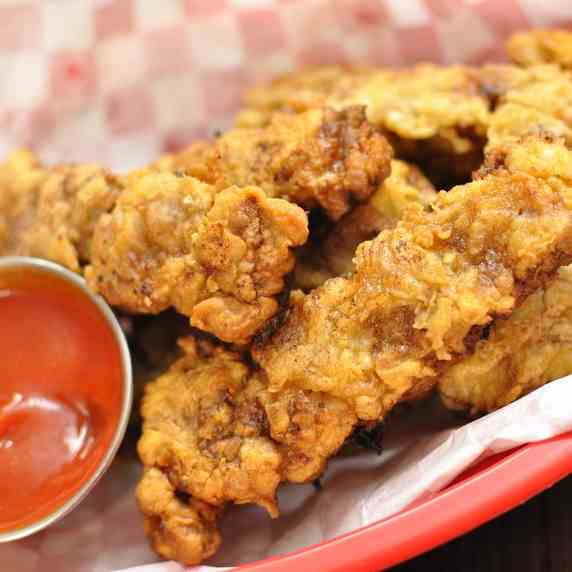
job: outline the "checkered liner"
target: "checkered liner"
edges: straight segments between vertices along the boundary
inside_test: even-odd
[[[286,70],[317,63],[366,63],[404,65],[423,60],[473,63],[501,55],[503,39],[514,30],[532,25],[565,24],[572,19],[572,3],[536,0],[55,0],[0,0],[0,154],[15,145],[29,145],[50,161],[101,161],[115,168],[132,167],[228,125],[239,104],[242,89]]]

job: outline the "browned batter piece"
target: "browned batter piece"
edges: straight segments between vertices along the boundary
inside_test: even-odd
[[[0,164],[0,255],[20,255],[40,257],[59,263],[75,272],[80,272],[83,265],[91,260],[94,229],[100,217],[112,209],[122,189],[121,181],[104,169],[94,165],[65,165],[47,168],[42,166],[32,153],[25,150],[13,152],[4,164]]]
[[[434,385],[446,367],[472,349],[464,344],[495,318],[506,316],[532,291],[542,286],[559,268],[572,260],[572,153],[560,142],[531,138],[514,146],[510,145],[496,152],[481,179],[439,195],[430,212],[411,208],[395,229],[383,232],[375,239],[358,246],[355,275],[332,279],[306,296],[295,292],[286,322],[271,338],[254,348],[254,357],[267,374],[272,392],[285,388],[325,392],[346,401],[361,421],[381,420],[396,403],[408,399]]]
[[[525,67],[541,64],[555,64],[567,70],[572,69],[572,31],[561,29],[534,29],[528,31],[515,34],[508,40],[506,47],[509,56],[516,63]]]
[[[367,202],[359,205],[332,226],[326,235],[308,243],[299,251],[297,264],[295,270],[295,286],[307,291],[320,285],[329,278],[350,273],[354,270],[353,258],[359,243],[375,238],[382,230],[393,228],[403,216],[408,208],[414,205],[428,206],[437,196],[433,186],[417,167],[399,160],[392,160],[391,174]]]
[[[255,503],[265,508],[271,516],[279,516],[275,490],[282,481],[307,482],[322,473],[326,461],[343,443],[355,420],[347,405],[340,400],[323,394],[287,389],[277,393],[268,392],[264,379],[241,354],[187,337],[180,342],[184,355],[169,371],[147,386],[142,408],[143,434],[138,447],[145,471],[137,490],[138,503],[146,518],[146,531],[155,550],[165,558],[174,558],[186,564],[196,564],[213,554],[221,541],[214,520],[226,503]]]
[[[498,321],[493,327],[488,337],[477,344],[474,353],[449,369],[439,381],[439,392],[445,404],[452,409],[465,410],[473,414],[492,411],[505,405],[549,382],[572,373],[572,266],[563,267],[554,280],[544,288],[532,294],[508,319]]]
[[[284,287],[284,277],[292,270],[295,260],[291,249],[305,242],[308,234],[306,215],[300,208],[283,200],[269,198],[257,187],[230,187],[221,191],[192,177],[148,171],[142,171],[131,174],[113,212],[101,218],[95,231],[91,264],[86,271],[86,277],[91,288],[100,293],[113,305],[130,312],[155,314],[172,307],[190,318],[193,325],[229,342],[246,343],[278,309],[276,297]]]
[[[299,115],[285,114],[274,115],[266,126],[258,128],[235,128],[222,135],[210,147],[204,143],[195,144],[178,155],[164,157],[154,166],[162,170],[181,171],[221,188],[233,185],[244,186],[257,185],[270,197],[286,199],[307,209],[322,208],[332,220],[336,220],[351,209],[355,203],[366,200],[389,174],[392,151],[387,142],[367,121],[362,107],[354,106],[335,111],[328,109],[313,109]]]

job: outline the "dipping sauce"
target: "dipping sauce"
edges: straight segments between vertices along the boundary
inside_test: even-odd
[[[19,528],[37,521],[51,513],[70,499],[95,472],[111,444],[121,416],[123,389],[123,370],[120,350],[112,329],[99,309],[77,286],[50,272],[24,266],[17,268],[0,268],[0,532]]]

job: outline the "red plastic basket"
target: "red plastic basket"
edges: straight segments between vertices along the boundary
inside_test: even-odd
[[[443,491],[393,516],[321,544],[314,545],[281,557],[277,557],[240,567],[241,571],[289,572],[293,570],[372,572],[390,567],[438,546],[508,511],[546,489],[572,472],[572,432],[559,437],[528,445],[488,459],[467,471]]]

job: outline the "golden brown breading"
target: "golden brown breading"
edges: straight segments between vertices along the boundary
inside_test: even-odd
[[[434,187],[417,167],[399,160],[393,160],[391,166],[391,174],[367,202],[359,205],[335,224],[325,237],[302,247],[295,270],[295,286],[307,291],[316,287],[329,278],[350,273],[354,270],[353,258],[357,247],[360,243],[374,238],[380,231],[394,227],[411,204],[429,205],[437,196]]]
[[[479,71],[483,82],[490,90],[493,83],[497,98],[495,110],[490,117],[487,132],[487,149],[491,149],[506,142],[517,141],[522,137],[528,135],[549,135],[557,137],[564,137],[569,146],[572,141],[572,77],[554,66],[545,65],[532,67],[522,70],[509,66],[488,66]]]
[[[147,387],[142,407],[143,433],[138,449],[144,466],[161,468],[168,471],[171,483],[184,492],[213,505],[221,505],[226,501],[257,502],[275,513],[274,493],[279,481],[280,459],[276,446],[270,442],[265,434],[265,416],[257,396],[262,388],[259,380],[242,360],[240,355],[191,338],[180,340],[186,354],[171,369]]]
[[[138,502],[148,521],[147,530],[157,551],[165,557],[174,557],[187,564],[195,564],[212,554],[218,543],[218,533],[213,532],[211,512],[207,512],[207,522],[197,514],[195,503],[207,503],[212,507],[221,507],[227,502],[260,504],[273,516],[277,516],[276,489],[282,480],[309,481],[322,471],[326,460],[340,447],[355,420],[346,404],[330,396],[286,389],[275,394],[268,392],[264,380],[241,355],[203,341],[187,338],[180,341],[185,354],[169,371],[147,386],[142,408],[143,434],[138,446],[140,457],[146,468],[144,477],[137,490]],[[186,535],[178,517],[183,512],[191,523]],[[171,502],[175,494],[190,496],[189,502]]]
[[[512,317],[493,328],[490,341],[479,341],[475,355],[466,358],[444,375],[439,387],[445,403],[454,409],[467,409],[473,412],[492,410],[553,379],[556,373],[568,373],[566,361],[556,356],[559,348],[551,331],[552,326],[565,333],[566,302],[563,296],[567,282],[561,278],[545,291],[534,294]],[[552,65],[535,65],[522,70],[504,66],[486,66],[481,72],[498,95],[497,105],[490,118],[487,147],[491,150],[490,160],[482,169],[483,173],[495,168],[495,149],[518,141],[522,136],[533,135],[561,137],[569,147],[572,143],[572,78]],[[545,178],[561,168],[556,155],[553,160],[548,153],[544,163],[538,163],[532,153],[529,158],[533,170]],[[546,308],[542,305],[546,299],[554,300],[550,292],[559,299]],[[561,339],[559,347],[566,347],[566,339]],[[572,173],[559,173],[567,180]],[[527,160],[526,153],[521,150],[523,162]],[[554,365],[548,362],[555,358]]]
[[[45,258],[61,264],[73,271],[80,272],[82,265],[90,261],[93,234],[95,225],[101,216],[111,210],[121,190],[121,181],[102,168],[92,165],[62,166],[43,168],[32,154],[24,149],[14,153],[0,167],[0,255],[24,255]]]
[[[144,473],[136,492],[138,504],[144,516],[144,529],[153,549],[166,559],[190,564],[199,562],[213,555],[220,545],[221,539],[215,523],[221,509],[191,498],[186,502],[177,497],[176,490],[165,473],[156,468],[147,468]]]
[[[487,65],[480,68],[457,66],[447,67],[420,65],[406,70],[370,69],[355,77],[341,69],[328,71],[328,81],[312,82],[309,78],[318,76],[318,71],[285,76],[265,87],[256,88],[246,98],[247,109],[239,117],[239,124],[244,123],[243,118],[257,116],[258,124],[268,122],[277,109],[296,112],[316,106],[328,105],[334,108],[355,104],[365,105],[368,120],[383,131],[394,148],[397,157],[418,163],[435,184],[449,186],[450,182],[466,182],[483,161],[483,148],[488,141],[489,148],[503,142],[507,136],[515,140],[524,135],[547,132],[556,136],[566,136],[570,141],[571,78],[555,65],[535,65],[525,69],[510,65]]]
[[[385,139],[368,124],[362,107],[351,107],[338,111],[314,109],[300,115],[276,114],[267,126],[260,128],[235,128],[220,136],[212,145],[210,154],[203,143],[196,144],[178,155],[161,159],[155,166],[163,170],[179,170],[222,188],[232,185],[246,186],[255,185],[263,189],[268,196],[287,199],[307,209],[322,208],[333,220],[337,220],[352,207],[353,203],[367,199],[388,174],[392,151]]]
[[[204,182],[213,182],[211,174],[209,161],[212,161],[213,145],[210,141],[197,141],[181,151],[173,154],[168,154],[163,156],[152,165],[153,168],[164,172],[180,172],[198,179]]]
[[[104,296],[110,304],[135,313],[157,313],[172,307],[190,318],[193,325],[229,342],[244,343],[279,309],[276,297],[284,287],[284,276],[292,270],[295,258],[290,248],[304,243],[308,234],[306,215],[300,208],[280,199],[270,199],[257,187],[231,187],[220,191],[191,177],[146,171],[131,174],[113,212],[101,218],[95,230],[91,265],[86,269],[86,278],[90,287]]]
[[[461,66],[443,67],[427,64],[403,70],[383,70],[371,75],[368,80],[350,95],[333,94],[333,102],[337,105],[357,104],[366,106],[367,116],[370,122],[403,139],[425,140],[438,136],[449,143],[454,153],[464,153],[472,147],[473,141],[464,134],[463,130],[472,130],[477,135],[484,135],[489,111],[489,103],[469,69]]]
[[[423,64],[403,70],[366,68],[357,71],[340,68],[318,68],[282,75],[266,86],[258,86],[247,93],[244,100],[245,108],[238,116],[237,125],[267,125],[275,112],[301,112],[325,106],[332,106],[339,109],[348,105],[365,105],[369,122],[401,138],[423,140],[439,135],[450,141],[456,152],[464,152],[470,144],[457,129],[462,128],[473,128],[483,135],[489,108],[487,99],[480,91],[478,81],[467,67],[459,66],[442,67],[431,64]],[[258,119],[253,122],[254,112],[258,112]]]
[[[448,408],[469,410],[473,414],[495,410],[550,381],[572,373],[572,265],[561,269],[557,277],[546,287],[535,292],[506,320],[499,320],[493,327],[489,337],[478,342],[474,353],[449,369],[439,381],[439,392]]]
[[[561,272],[560,277],[544,291],[533,294],[513,316],[493,327],[490,339],[479,342],[473,355],[465,359],[445,374],[438,386],[446,406],[456,409],[465,409],[474,413],[492,410],[505,405],[519,396],[559,376],[572,372],[562,355],[566,350],[567,295],[569,271]],[[490,149],[500,148],[501,161],[503,153],[502,147],[524,135],[530,134],[560,136],[569,147],[572,143],[572,82],[570,76],[553,66],[530,66],[503,94],[491,118],[488,135]],[[533,152],[528,158],[525,150],[520,150],[521,162],[529,162],[531,171],[546,179],[555,174],[567,181],[572,179],[572,171],[562,158],[562,150],[552,153],[548,147],[541,161]],[[476,176],[485,176],[488,171],[496,168],[497,153],[491,152],[489,159]]]
[[[240,127],[262,127],[267,125],[273,113],[278,112],[302,112],[312,109],[323,107],[332,94],[350,94],[375,72],[375,68],[364,67],[324,66],[316,66],[297,71],[284,74],[274,79],[267,85],[256,86],[248,91],[244,96],[245,109],[241,110],[236,119],[236,125]]]
[[[329,106],[338,109],[351,105],[365,105],[369,122],[383,130],[395,149],[397,157],[417,162],[441,185],[451,178],[458,182],[465,182],[481,162],[484,139],[490,108],[490,97],[481,88],[479,79],[470,68],[459,66],[444,67],[424,64],[404,70],[378,69],[363,69],[359,74],[340,69],[327,68],[327,81],[311,81],[319,76],[317,70],[286,75],[266,86],[255,88],[245,98],[246,109],[239,115],[238,125],[266,124],[277,110],[296,112],[322,106]]]
[[[467,342],[496,317],[509,315],[517,303],[572,259],[572,154],[562,143],[531,138],[521,144],[498,151],[476,181],[440,194],[430,213],[412,207],[395,229],[382,232],[375,240],[361,244],[356,255],[356,273],[352,277],[331,279],[308,295],[294,293],[286,322],[274,335],[254,348],[253,356],[268,375],[270,392],[284,388],[320,391],[344,400],[362,421],[381,420],[395,404],[427,390],[449,364],[468,351]]]
[[[355,103],[366,106],[368,120],[383,129],[397,146],[399,155],[414,156],[421,149],[427,154],[443,155],[448,149],[458,155],[470,151],[478,142],[467,135],[483,140],[489,125],[491,109],[503,95],[514,88],[564,78],[555,66],[536,66],[528,71],[511,65],[493,64],[478,68],[459,66],[446,67],[424,64],[403,70],[371,69],[359,77],[360,81],[349,82],[342,69],[338,69],[338,82],[334,81],[334,71],[330,70],[331,80],[314,88],[312,82],[308,82],[307,90],[316,89],[314,97],[305,97],[308,103],[304,106],[297,102],[298,84],[306,76],[305,72],[285,75],[268,85],[256,88],[247,94],[245,101],[247,109],[252,108],[265,115],[267,123],[277,109],[293,112],[326,105],[335,107]]]
[[[572,69],[572,32],[562,29],[535,29],[515,34],[508,41],[506,47],[509,56],[516,63],[523,66],[530,66],[547,63],[556,64],[565,69]]]
[[[94,165],[77,165],[43,168],[30,152],[21,151],[13,154],[0,168],[0,255],[30,255],[53,260],[76,272],[84,271],[90,287],[104,296],[109,303],[132,312],[157,313],[173,306],[192,319],[193,325],[217,335],[227,341],[246,343],[259,327],[278,310],[276,296],[283,288],[284,278],[293,268],[294,256],[290,249],[305,242],[308,234],[306,215],[301,209],[280,199],[270,199],[256,187],[219,189],[188,177],[142,171],[122,180]]]

